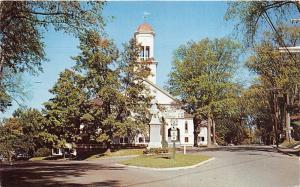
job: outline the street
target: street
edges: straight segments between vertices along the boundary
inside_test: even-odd
[[[181,186],[187,186],[224,187],[228,186],[233,187],[254,187],[258,186],[265,187],[280,187],[287,186],[294,187],[300,185],[300,170],[299,157],[292,157],[266,149],[260,150],[246,149],[241,148],[237,149],[229,149],[198,151],[189,154],[202,154],[214,157],[216,159],[196,168],[183,170],[171,171],[155,171],[123,167],[116,165],[117,161],[121,158],[99,160],[95,161],[50,161],[28,162],[17,164],[11,167],[0,168],[0,187],[13,186],[23,187],[28,186],[152,186]]]

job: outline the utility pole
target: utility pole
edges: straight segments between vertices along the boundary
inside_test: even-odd
[[[289,99],[289,95],[287,92],[286,94],[285,97],[286,95],[285,110],[285,119],[286,135],[286,139],[290,144],[291,140],[291,135],[290,120],[289,105],[290,104]]]
[[[274,120],[274,127],[275,135],[276,147],[280,146],[279,145],[278,129],[278,106],[277,95],[274,91],[273,93],[274,101],[274,115],[275,113]]]

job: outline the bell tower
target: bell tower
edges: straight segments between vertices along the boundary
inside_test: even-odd
[[[156,73],[157,63],[154,59],[154,41],[155,33],[150,25],[146,23],[142,23],[144,24],[139,25],[134,35],[136,40],[137,40],[137,43],[141,45],[142,49],[141,50],[140,56],[140,60],[144,60],[151,59],[151,64],[150,62],[149,66],[151,70],[151,73],[148,78],[148,80],[155,84],[156,84]]]

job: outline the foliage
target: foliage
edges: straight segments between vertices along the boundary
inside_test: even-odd
[[[44,104],[45,108],[44,112],[47,119],[47,127],[46,129],[48,133],[52,134],[54,139],[53,143],[57,145],[59,144],[62,145],[68,142],[75,142],[79,140],[80,127],[82,114],[84,110],[84,103],[86,100],[86,96],[82,89],[81,84],[83,80],[82,76],[78,74],[71,70],[68,69],[61,73],[59,79],[50,91],[54,96],[54,97]]]
[[[28,72],[34,75],[42,71],[42,62],[46,60],[44,50],[44,46],[42,33],[49,28],[53,28],[57,31],[62,31],[73,34],[75,37],[89,29],[93,29],[102,32],[104,24],[104,21],[101,15],[104,2],[81,2],[73,1],[66,2],[42,1],[38,2],[32,1],[2,1],[0,4],[0,49],[1,47],[0,56],[0,107],[1,111],[11,105],[11,101],[16,94],[14,87],[8,87],[5,80],[8,77],[14,77],[17,73]],[[14,92],[7,91],[12,88]],[[10,94],[15,92],[15,95]]]
[[[240,144],[244,143],[243,142],[247,137],[246,130],[245,132],[245,127],[235,118],[226,118],[222,119],[216,120],[216,122],[218,125],[216,126],[217,136],[217,143],[222,145],[225,144],[225,145],[228,144],[232,143],[236,145]]]
[[[37,150],[34,155],[36,157],[46,157],[51,155],[51,149],[47,148],[41,148],[37,149]]]
[[[264,107],[269,109],[259,109],[259,113],[264,114],[263,121],[267,123],[273,123],[275,131],[273,136],[275,136],[277,145],[279,142],[279,134],[284,132],[284,125],[279,122],[284,121],[288,110],[287,105],[294,105],[300,92],[298,90],[300,81],[299,76],[300,71],[299,66],[299,54],[294,54],[282,53],[277,50],[278,46],[276,35],[275,36],[269,33],[265,33],[265,37],[254,49],[254,53],[248,58],[247,63],[248,68],[256,73],[259,77],[259,84],[262,97],[259,97],[265,100]],[[295,32],[295,28],[281,27],[280,32],[287,44],[295,45],[299,43],[299,33]],[[265,129],[261,129],[262,134],[268,133],[272,130],[270,126]],[[264,101],[260,101],[257,103],[262,103]],[[287,103],[290,99],[291,103]],[[255,123],[260,127],[257,122]],[[257,107],[253,108],[257,110]]]
[[[23,107],[22,103],[26,98],[27,93],[26,86],[22,84],[23,81],[22,76],[21,74],[17,74],[13,76],[11,76],[12,73],[7,69],[5,69],[3,73],[5,75],[4,76],[1,83],[0,81],[0,112],[5,112],[6,108],[12,105],[12,101],[15,101],[18,105]]]
[[[112,41],[100,36],[100,34],[93,29],[80,36],[80,54],[73,58],[76,64],[71,70],[66,70],[60,74],[60,78],[50,91],[55,96],[45,104],[45,113],[48,120],[48,132],[56,136],[59,141],[56,146],[68,143],[95,143],[99,142],[106,143],[109,148],[114,136],[129,136],[133,137],[138,133],[142,133],[146,131],[146,125],[148,122],[148,108],[150,100],[147,89],[144,83],[144,79],[149,75],[150,71],[147,63],[138,59],[140,48],[132,38],[129,43],[124,45],[124,49],[121,60],[119,57],[119,52]]]
[[[213,119],[220,115],[230,115],[235,112],[233,107],[236,100],[235,98],[238,92],[238,87],[232,80],[232,78],[238,62],[239,52],[239,45],[235,42],[226,38],[212,40],[204,39],[198,42],[190,42],[185,45],[179,47],[176,51],[174,57],[172,70],[169,76],[169,88],[170,92],[181,97],[181,98],[186,105],[187,110],[195,115],[194,122],[198,122],[195,127],[196,130],[198,125],[199,126],[201,119]]]
[[[27,152],[31,149],[33,149],[33,143],[31,142],[26,141],[27,137],[23,135],[21,126],[19,120],[15,118],[12,118],[5,120],[3,124],[0,125],[0,154],[4,155],[10,162],[14,154],[18,151],[22,151]]]
[[[242,34],[244,38],[244,43],[248,46],[256,43],[256,39],[261,39],[258,34],[262,34],[265,31],[271,29],[268,23],[268,17],[273,18],[273,23],[276,27],[276,24],[281,24],[284,20],[288,20],[295,17],[296,13],[300,11],[300,6],[299,2],[295,1],[250,1],[246,2],[230,2],[227,11],[225,15],[225,20],[233,20],[237,21],[235,26],[235,30],[237,34]]]
[[[122,54],[122,58],[119,66],[121,78],[120,77],[121,87],[121,92],[124,93],[124,98],[122,107],[120,112],[123,119],[123,127],[121,130],[121,135],[134,136],[138,133],[145,133],[147,129],[146,128],[149,121],[149,113],[148,109],[150,105],[151,98],[149,94],[149,90],[144,82],[150,74],[149,64],[151,60],[139,60],[140,48],[135,39],[131,39],[128,44],[124,44],[124,50]]]
[[[110,143],[113,138],[113,134],[119,130],[122,124],[119,115],[120,107],[123,101],[123,97],[119,90],[120,84],[118,80],[119,76],[118,71],[111,68],[115,65],[119,55],[117,50],[112,41],[101,37],[96,31],[90,31],[80,37],[80,47],[81,53],[77,56],[73,58],[76,62],[75,70],[83,74],[84,78],[84,86],[87,96],[87,100],[91,100],[94,99],[99,100],[99,105],[90,106],[86,112],[86,113],[89,120],[85,120],[84,123],[83,133],[85,133],[88,141],[105,142]]]
[[[41,147],[47,146],[51,147],[52,143],[51,139],[52,135],[48,134],[45,130],[45,126],[46,122],[45,119],[39,111],[35,109],[19,109],[14,112],[12,118],[5,119],[1,127],[1,138],[0,142],[1,146],[1,149],[7,157],[11,157],[14,153],[15,154],[19,152],[29,154],[29,156],[33,156],[35,151]]]

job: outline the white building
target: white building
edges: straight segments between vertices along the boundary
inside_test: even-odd
[[[156,70],[159,63],[155,60],[154,53],[154,43],[155,33],[151,26],[146,23],[142,23],[144,24],[139,25],[134,35],[138,43],[142,46],[142,50],[140,55],[140,59],[151,59],[151,64],[149,65],[151,70],[151,74],[145,82],[147,86],[149,86],[151,94],[154,96],[160,108],[164,108],[163,111],[160,111],[160,116],[164,118],[166,122],[166,127],[161,130],[165,130],[166,140],[171,145],[171,120],[176,118],[177,122],[177,132],[178,136],[177,145],[183,145],[194,146],[194,130],[193,117],[182,110],[178,100],[163,89],[156,85]],[[200,130],[198,137],[198,141],[199,145],[207,145],[207,128],[203,126]],[[145,143],[145,138],[141,135],[134,139],[139,140],[135,143]]]

